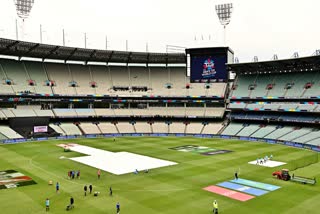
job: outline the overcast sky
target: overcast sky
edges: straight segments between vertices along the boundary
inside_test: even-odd
[[[87,48],[106,49],[106,34],[108,37],[108,49],[119,50],[125,50],[127,39],[130,51],[146,51],[146,42],[151,52],[166,52],[166,45],[174,45],[186,47],[207,46],[223,46],[223,29],[215,12],[214,5],[226,1],[222,0],[80,0],[36,0],[29,18],[22,25],[22,21],[19,22],[19,39],[36,42],[40,42],[40,23],[43,30],[43,43],[54,44],[62,44],[62,29],[65,29],[66,45],[71,46],[84,47],[84,32],[87,32]],[[316,49],[320,49],[320,30],[319,26],[320,18],[320,0],[230,0],[234,5],[234,10],[230,24],[227,28],[227,45],[231,47],[241,62],[252,61],[254,55],[258,56],[259,60],[270,60],[275,53],[281,58],[290,58],[296,50],[302,56],[311,55]],[[0,37],[15,39],[15,21],[17,17],[15,9],[14,0],[0,0]]]

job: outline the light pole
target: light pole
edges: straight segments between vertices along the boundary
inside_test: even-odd
[[[63,46],[65,46],[65,32],[63,28],[62,31],[62,36],[63,42]]]
[[[19,36],[18,24],[18,20],[16,18],[15,22],[16,30],[16,40],[18,40]]]
[[[84,42],[85,50],[87,47],[87,35],[88,34],[84,33]]]
[[[129,44],[127,39],[126,41],[126,49],[127,53],[129,49]]]
[[[42,34],[42,25],[40,23],[40,41],[41,45],[43,41]]]
[[[24,20],[28,18],[29,16],[34,3],[34,0],[14,0],[14,4],[15,4],[18,17],[22,19],[22,38],[24,34]],[[18,20],[16,18],[16,38],[18,41],[19,37]]]
[[[108,50],[108,36],[106,36],[106,41],[105,39],[106,46],[106,50]]]
[[[215,6],[215,9],[218,16],[221,24],[224,28],[224,44],[226,47],[226,26],[230,23],[231,19],[231,17],[233,10],[233,4],[231,3],[228,3],[224,4],[220,4]]]

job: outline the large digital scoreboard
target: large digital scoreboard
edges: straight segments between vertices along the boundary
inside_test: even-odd
[[[230,48],[226,47],[215,47],[213,48],[198,48],[186,49],[187,61],[187,72],[190,76],[190,82],[195,83],[206,83],[223,82],[227,82],[229,78],[229,74],[227,68],[227,63],[233,63],[234,53]]]

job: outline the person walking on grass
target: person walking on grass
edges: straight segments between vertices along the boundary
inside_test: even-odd
[[[89,185],[89,189],[90,195],[92,192],[92,188],[93,190],[92,184]]]
[[[214,199],[213,206],[213,212],[214,214],[218,214],[218,202],[215,200]]]
[[[46,198],[45,202],[46,210],[46,211],[50,211],[49,210],[50,203],[49,198]]]
[[[70,200],[70,205],[67,206],[67,210],[70,210],[74,208],[74,199],[71,195]]]
[[[59,193],[60,187],[60,185],[58,181],[56,184],[56,193]]]
[[[236,170],[235,175],[235,180],[238,180],[238,172]]]
[[[110,185],[109,190],[109,194],[111,197],[113,193],[112,188]]]
[[[97,172],[98,179],[100,179],[101,174],[101,170],[99,168]]]
[[[85,185],[84,188],[84,196],[88,195],[87,194],[87,185]]]
[[[116,210],[117,214],[120,214],[120,203],[118,201],[116,205]]]

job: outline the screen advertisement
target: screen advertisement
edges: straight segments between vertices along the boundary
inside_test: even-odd
[[[186,55],[187,59],[186,70],[187,76],[190,76],[190,83],[210,83],[223,82],[227,82],[229,78],[228,63],[233,63],[234,53],[229,47],[208,47],[204,48],[194,48],[186,49]]]
[[[34,133],[41,133],[48,132],[48,126],[34,126]]]
[[[204,55],[206,56],[192,56],[191,59],[191,69],[190,76],[191,82],[207,83],[214,82],[223,82],[227,81],[228,78],[226,66],[227,61],[227,57],[225,56],[219,55],[221,56]]]

